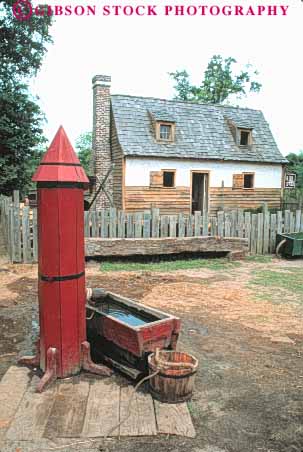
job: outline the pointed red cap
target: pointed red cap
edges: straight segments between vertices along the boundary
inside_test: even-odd
[[[82,183],[86,185],[90,182],[89,181],[83,168],[62,126],[60,126],[49,148],[43,157],[32,179],[35,182],[69,182]]]

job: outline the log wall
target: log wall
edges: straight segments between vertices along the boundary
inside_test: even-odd
[[[191,195],[189,187],[179,187],[173,188],[136,186],[125,187],[125,201],[124,205],[127,212],[131,212],[149,210],[152,208],[159,208],[161,214],[173,214],[180,213],[189,214],[191,206]],[[266,202],[269,208],[281,208],[281,189],[276,188],[236,189],[229,187],[222,188],[212,187],[209,190],[209,210],[211,214],[215,214],[219,210],[230,210],[239,208],[246,209],[254,209],[262,206]]]

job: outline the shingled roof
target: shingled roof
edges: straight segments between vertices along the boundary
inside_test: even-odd
[[[278,149],[269,127],[261,111],[249,109],[226,106],[148,98],[119,95],[112,95],[111,99],[113,116],[115,121],[119,141],[124,154],[128,156],[185,158],[198,159],[210,159],[236,161],[283,163],[287,162]],[[175,123],[175,141],[171,143],[160,143],[156,141],[153,125],[153,120],[158,121],[169,121]],[[247,128],[252,130],[253,145],[237,147],[232,131],[231,123],[240,128]]]

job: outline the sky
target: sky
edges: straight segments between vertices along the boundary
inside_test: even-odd
[[[92,77],[98,73],[112,76],[111,93],[171,99],[174,95],[173,82],[167,73],[186,68],[194,84],[200,83],[208,62],[214,54],[235,58],[240,67],[248,63],[258,70],[262,89],[259,94],[251,94],[239,103],[240,106],[262,110],[282,153],[297,152],[303,148],[303,106],[303,74],[302,41],[303,5],[302,0],[215,0],[155,0],[118,0],[49,0],[49,4],[97,5],[97,16],[58,16],[52,28],[54,44],[50,45],[41,70],[32,84],[32,92],[39,96],[41,107],[47,118],[45,133],[50,141],[59,126],[63,125],[73,144],[80,133],[92,130]],[[289,5],[287,16],[225,16],[165,16],[161,14],[154,16],[101,16],[101,6],[110,5],[144,5],[153,4],[160,8],[164,5],[244,5]]]

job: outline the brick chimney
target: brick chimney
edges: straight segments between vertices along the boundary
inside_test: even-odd
[[[110,131],[110,89],[111,77],[106,75],[97,75],[92,78],[93,92],[93,128],[92,147],[93,153],[92,164],[93,174],[98,177],[101,182],[103,180],[111,166]],[[96,200],[95,205],[97,209],[106,207],[110,207],[110,202],[102,190]],[[105,188],[112,198],[113,192],[113,179],[112,172],[107,180]],[[97,180],[96,185],[97,189],[99,184]]]

